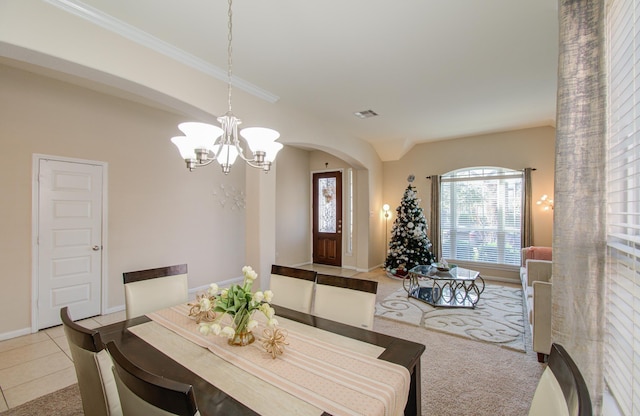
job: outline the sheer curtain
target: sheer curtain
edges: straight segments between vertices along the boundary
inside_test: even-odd
[[[601,412],[603,389],[603,361],[605,266],[605,187],[606,183],[605,118],[606,84],[604,57],[604,0],[560,0],[559,5],[559,54],[557,110],[553,245],[552,341],[563,345],[575,360],[589,387],[595,415]]]
[[[440,191],[441,175],[432,175],[429,177],[431,180],[431,201],[430,208],[431,206],[430,225],[430,240],[432,244],[432,255],[439,261],[441,261],[440,223]]]
[[[522,222],[521,247],[523,248],[532,246],[533,240],[532,213],[532,171],[535,169],[529,168],[525,168],[523,172],[523,181],[522,204]]]

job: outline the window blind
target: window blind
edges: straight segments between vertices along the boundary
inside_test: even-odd
[[[522,194],[522,172],[508,169],[489,167],[479,167],[457,170],[443,175],[441,179],[440,220],[442,255],[446,259],[497,264],[520,265]]]
[[[606,4],[607,58],[608,83],[607,180],[607,275],[605,358],[604,378],[607,385],[623,413],[627,415],[640,414],[640,359],[637,355],[640,351],[640,136],[638,119],[640,100],[640,82],[636,79],[640,68],[639,34],[640,0],[608,0]]]

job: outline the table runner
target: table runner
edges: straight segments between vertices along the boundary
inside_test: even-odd
[[[281,390],[333,415],[402,415],[407,399],[410,382],[410,374],[404,367],[375,358],[384,349],[352,339],[280,318],[280,328],[288,330],[286,352],[274,360],[262,347],[259,338],[265,327],[262,321],[254,331],[257,339],[255,343],[245,347],[228,346],[226,338],[200,334],[193,319],[188,317],[188,305],[180,305],[147,315],[155,322],[187,339],[246,372],[239,375],[246,377],[248,373]],[[199,364],[194,363],[188,368],[195,372]]]

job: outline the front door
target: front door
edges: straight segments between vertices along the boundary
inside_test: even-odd
[[[334,172],[313,173],[313,263],[337,266],[341,266],[342,238],[342,174],[339,170]]]
[[[69,306],[74,320],[99,315],[101,310],[102,228],[103,166],[92,164],[40,159],[38,177],[38,211],[37,236],[37,283],[37,329],[45,328],[61,324],[59,312],[62,307]]]

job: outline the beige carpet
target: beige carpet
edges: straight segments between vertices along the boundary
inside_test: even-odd
[[[516,288],[493,284],[487,284],[475,308],[454,308],[434,307],[426,303],[413,298],[408,298],[407,293],[404,289],[397,290],[376,305],[376,316],[455,335],[478,341],[488,342],[525,353],[524,320],[522,290]]]
[[[67,387],[36,399],[16,407],[0,413],[0,415],[5,416],[79,416],[84,415],[77,383]]]

